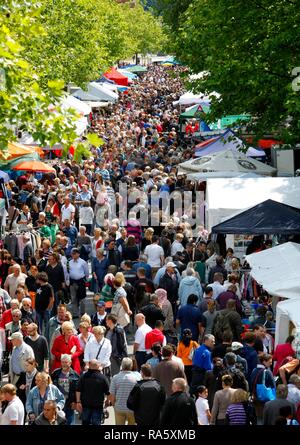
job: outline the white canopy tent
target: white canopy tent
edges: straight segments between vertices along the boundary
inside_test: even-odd
[[[300,244],[288,242],[266,250],[246,256],[247,261],[251,267],[251,276],[272,296],[289,298],[278,303],[276,307],[276,322],[275,343],[282,343],[291,333],[291,328],[290,321],[295,328],[300,328],[300,270],[299,266],[300,262]]]
[[[284,203],[293,207],[300,208],[300,177],[278,177],[274,178],[268,177],[259,177],[255,178],[216,178],[207,180],[207,185],[206,200],[207,204],[206,215],[206,225],[209,232],[213,226],[218,224],[227,217],[228,218],[240,212],[256,205],[268,199]]]
[[[296,331],[300,331],[300,299],[291,299],[279,302],[276,307],[276,322],[275,341],[275,345],[285,342],[286,338],[293,333],[294,328],[295,326]]]
[[[81,89],[79,89],[73,92],[73,96],[84,101],[105,101],[115,103],[118,99],[118,94],[108,89],[100,84],[95,82],[91,82],[88,86],[87,92]]]
[[[242,173],[238,172],[224,171],[225,172],[219,171],[221,172],[199,172],[191,173],[187,174],[187,179],[189,180],[200,181],[204,181],[211,178],[252,178],[257,177],[259,176],[254,173]]]
[[[264,176],[270,176],[275,175],[276,169],[268,165],[254,159],[249,159],[245,154],[229,149],[214,154],[200,157],[200,158],[189,160],[183,163],[179,164],[179,170],[189,172],[224,172],[247,173],[255,173]]]
[[[195,94],[191,92],[187,92],[181,96],[180,97],[178,101],[174,101],[173,103],[174,107],[176,105],[186,105],[199,104],[205,102],[209,102],[212,96],[216,96],[218,98],[220,97],[219,93],[215,92],[210,93],[207,97],[203,94]]]
[[[71,95],[67,95],[63,100],[61,105],[63,109],[67,109],[72,108],[76,110],[77,112],[83,116],[87,116],[91,112],[91,108],[89,105],[82,101]]]
[[[251,274],[256,281],[263,286],[268,293],[275,296],[293,299],[300,299],[300,244],[288,242],[269,249],[264,250],[260,252],[251,254],[246,256],[246,260],[249,264],[251,268]]]

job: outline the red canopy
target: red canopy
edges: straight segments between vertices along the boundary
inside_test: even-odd
[[[128,78],[121,73],[119,72],[113,67],[108,71],[105,73],[104,74],[105,77],[110,80],[114,81],[116,84],[124,86],[128,86]]]

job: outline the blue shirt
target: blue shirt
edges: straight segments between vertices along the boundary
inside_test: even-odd
[[[146,272],[146,278],[151,279],[152,279],[152,274],[151,270],[152,270],[150,265],[146,263],[142,262],[138,262],[134,264],[133,265],[132,267],[136,272],[138,268],[144,268]]]
[[[66,236],[70,239],[71,244],[73,247],[75,243],[77,238],[78,234],[77,228],[75,226],[71,226],[68,228],[64,228],[63,232],[64,232]]]
[[[193,366],[203,369],[208,370],[212,370],[213,367],[211,358],[211,354],[212,354],[208,347],[204,344],[201,345],[201,346],[197,348],[194,354],[193,359]]]
[[[80,258],[79,258],[75,262],[72,258],[69,263],[69,274],[70,278],[75,280],[79,280],[85,277],[88,279],[89,277],[89,271],[87,262]]]
[[[179,312],[178,310],[177,318],[180,322],[181,334],[183,333],[184,329],[190,329],[192,333],[192,340],[198,341],[199,334],[198,323],[202,323],[202,315],[200,309],[195,305],[191,304],[187,304],[180,307]]]
[[[20,358],[23,352],[23,350],[22,346],[18,347],[15,347],[11,356],[11,368],[13,373],[15,374],[19,374],[24,371],[20,366]]]

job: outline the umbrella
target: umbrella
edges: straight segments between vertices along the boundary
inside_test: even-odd
[[[8,174],[5,172],[0,170],[0,179],[3,179],[4,180],[4,184],[5,183],[9,182],[10,179]]]
[[[27,161],[21,162],[13,168],[13,170],[22,171],[31,171],[35,172],[52,173],[56,173],[56,170],[52,167],[48,165],[43,162],[37,160],[33,160],[31,161]]]

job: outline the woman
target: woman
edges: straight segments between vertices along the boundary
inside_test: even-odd
[[[216,392],[222,389],[222,377],[225,373],[226,375],[225,366],[222,358],[218,357],[213,357],[213,369],[205,372],[203,384],[208,390],[208,401],[210,410],[212,409],[214,398]]]
[[[273,372],[273,374],[275,377],[278,373],[279,368],[281,367],[285,359],[290,356],[290,357],[294,357],[295,353],[295,351],[292,345],[295,339],[295,336],[291,335],[286,338],[285,343],[279,344],[276,347],[273,356],[273,361],[276,362]]]
[[[61,327],[62,331],[62,335],[58,336],[54,341],[52,346],[51,351],[54,357],[54,361],[52,367],[52,371],[60,367],[61,363],[61,354],[68,354],[72,356],[72,367],[79,375],[81,371],[81,367],[79,358],[83,351],[80,345],[78,337],[74,334],[73,325],[69,322],[64,322]]]
[[[146,363],[150,365],[151,366],[152,370],[161,362],[162,358],[162,345],[159,343],[154,343],[151,348],[152,357],[148,359]]]
[[[275,394],[276,384],[271,370],[270,369],[272,365],[272,355],[264,353],[258,356],[259,362],[257,366],[252,372],[250,378],[250,387],[254,401],[254,405],[257,418],[259,424],[261,424],[263,416],[263,411],[265,403],[266,402],[259,399],[259,394],[257,394],[257,385],[264,383],[267,388],[272,388],[274,392],[274,400],[275,398]]]
[[[249,403],[248,399],[249,397],[247,392],[241,389],[236,389],[232,396],[231,403],[228,407],[226,413],[226,420],[225,424],[228,425],[256,425],[256,420],[253,409]]]
[[[95,296],[94,298],[95,308],[97,311],[97,303],[99,299],[103,300],[106,304],[106,307],[112,307],[113,302],[114,298],[114,281],[115,277],[112,273],[108,273],[104,278],[104,285],[100,293],[100,297],[96,295]]]
[[[139,250],[137,245],[136,244],[135,236],[131,235],[129,236],[128,237],[127,241],[125,244],[122,249],[122,260],[130,260],[133,262],[138,260],[139,256]]]
[[[83,353],[87,343],[94,338],[94,336],[90,329],[92,329],[88,322],[84,321],[81,321],[79,325],[79,331],[78,338],[80,343],[81,349],[82,347]],[[83,356],[82,354],[81,358]]]
[[[32,423],[43,411],[44,404],[46,400],[55,400],[57,404],[57,409],[62,410],[65,404],[65,400],[64,396],[55,385],[52,384],[50,377],[46,372],[40,372],[35,375],[36,386],[30,390],[28,395],[25,407],[27,412],[30,423]]]
[[[28,395],[31,389],[35,387],[36,385],[36,376],[38,372],[37,369],[37,363],[34,359],[30,358],[26,360],[25,364],[25,368],[26,372],[21,373],[16,385],[17,389],[17,394],[25,406]]]
[[[175,331],[174,326],[174,318],[173,313],[172,306],[170,302],[167,298],[167,291],[164,289],[160,289],[160,288],[155,291],[155,293],[158,297],[159,301],[159,306],[160,304],[164,317],[165,315],[164,328],[164,333],[167,339],[167,342],[169,342],[169,336],[173,336]]]
[[[144,236],[141,243],[141,250],[143,253],[145,249],[148,245],[152,244],[152,238],[154,233],[154,229],[150,227],[151,228],[147,228],[144,233]]]
[[[91,206],[89,201],[85,200],[87,201],[84,201],[82,207],[80,207],[79,214],[79,225],[85,227],[87,235],[91,235],[92,231],[92,228],[94,220],[94,212]]]
[[[192,365],[193,353],[198,346],[199,346],[197,342],[192,340],[192,333],[190,329],[183,329],[182,337],[178,345],[177,350],[177,357],[181,358],[183,362],[185,374],[187,379],[188,385],[190,385],[192,378]]]
[[[231,402],[232,396],[236,390],[232,388],[233,382],[233,378],[229,375],[223,375],[222,380],[222,387],[223,389],[216,392],[214,398],[211,414],[211,425],[226,425],[226,413],[227,409]]]
[[[129,305],[127,299],[127,293],[123,287],[125,283],[125,278],[121,272],[118,277],[116,276],[114,281],[114,285],[115,291],[111,313],[117,317],[117,323],[124,328],[130,323],[130,316],[132,315],[132,311],[130,310]]]

